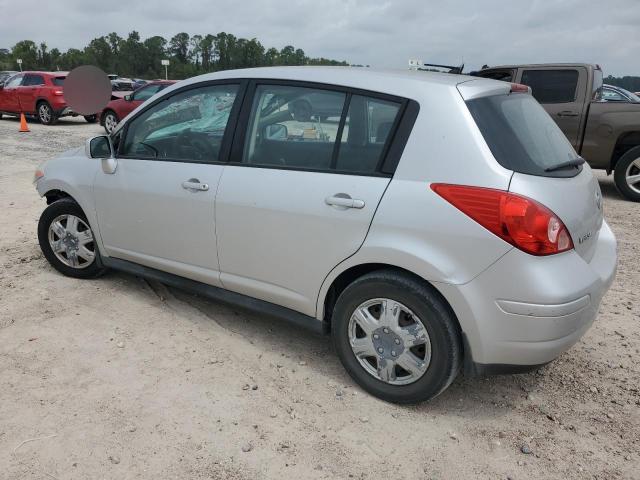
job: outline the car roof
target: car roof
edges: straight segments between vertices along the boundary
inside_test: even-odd
[[[448,88],[454,88],[461,83],[476,80],[476,77],[444,73],[393,69],[382,69],[362,67],[294,66],[287,67],[266,67],[220,71],[189,78],[165,90],[168,92],[186,85],[208,81],[231,79],[259,79],[308,82],[355,88],[409,98],[418,98],[425,90],[425,86]]]
[[[57,77],[65,77],[67,76],[69,72],[67,71],[53,71],[55,72],[47,71],[24,71],[22,72],[16,72],[19,73],[28,74],[49,75]]]

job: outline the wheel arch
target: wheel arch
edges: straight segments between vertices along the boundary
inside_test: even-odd
[[[635,147],[640,146],[640,130],[635,131],[629,131],[619,135],[614,148],[609,166],[606,173],[611,173],[615,168],[618,161],[626,152]]]
[[[318,303],[318,317],[323,323],[323,327],[326,332],[330,331],[331,325],[331,314],[336,301],[344,289],[350,284],[358,278],[369,273],[380,270],[391,270],[406,275],[423,284],[433,291],[433,293],[440,297],[449,310],[456,322],[460,333],[463,331],[457,315],[451,304],[447,299],[433,283],[412,271],[406,268],[388,263],[360,263],[346,267],[338,273],[334,271],[330,281],[328,277],[320,293],[320,297]]]

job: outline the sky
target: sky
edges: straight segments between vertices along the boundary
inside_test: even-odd
[[[431,63],[460,64],[464,59],[465,71],[477,69],[484,64],[570,62],[599,63],[607,76],[640,75],[640,0],[530,0],[526,1],[492,0],[397,0],[391,1],[353,0],[156,0],[152,2],[140,0],[122,2],[107,0],[32,0],[28,1],[0,0],[0,48],[11,48],[18,40],[29,39],[65,50],[71,47],[82,48],[93,38],[115,31],[124,38],[132,30],[137,30],[143,39],[157,34],[168,38],[179,32],[213,34],[223,31],[245,38],[255,37],[266,47],[281,48],[288,44],[303,49],[308,56],[331,58],[374,67],[407,68],[409,57]]]

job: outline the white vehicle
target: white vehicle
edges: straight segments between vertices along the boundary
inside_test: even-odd
[[[96,277],[110,268],[144,276],[332,334],[338,355],[353,379],[369,392],[388,401],[410,403],[430,399],[444,390],[462,369],[469,374],[524,371],[545,364],[577,342],[595,319],[602,296],[611,284],[616,268],[616,240],[603,218],[601,190],[588,165],[578,157],[557,126],[523,86],[473,77],[428,73],[316,67],[293,67],[226,71],[196,77],[166,88],[122,120],[111,136],[93,137],[85,145],[46,162],[36,173],[36,189],[49,203],[39,221],[38,236],[45,257],[61,273],[78,278]],[[296,115],[296,101],[310,98],[309,111]]]

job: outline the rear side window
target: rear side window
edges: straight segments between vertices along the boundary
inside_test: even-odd
[[[548,172],[544,170],[579,157],[560,129],[536,100],[527,94],[515,93],[517,94],[489,96],[468,101],[467,105],[483,136],[497,161],[504,167],[510,170],[531,175],[564,177],[576,175],[576,169],[564,169]]]
[[[565,69],[567,70],[525,70],[522,75],[521,83],[531,87],[533,96],[541,103],[545,104],[556,103],[570,103],[575,101],[576,92],[579,76],[578,70]]]
[[[41,75],[27,74],[24,81],[22,86],[35,86],[44,85],[44,79]]]
[[[66,77],[55,77],[53,80],[54,85],[58,86],[62,86],[64,82],[65,78]]]
[[[259,85],[256,89],[245,142],[243,163],[294,169],[350,173],[373,174],[381,170],[379,166],[392,134],[401,107],[400,103],[359,95],[349,95],[343,92],[295,86]]]
[[[400,104],[353,94],[350,100],[347,116],[341,138],[335,169],[339,171],[364,173],[375,172],[383,154],[384,148],[388,141],[400,108]]]

